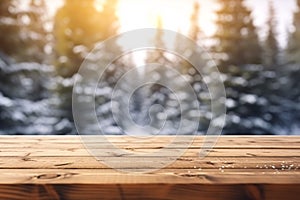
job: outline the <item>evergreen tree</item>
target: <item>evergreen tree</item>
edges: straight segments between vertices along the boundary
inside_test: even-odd
[[[144,76],[154,75],[158,75],[160,80],[161,79],[162,79],[165,73],[165,68],[163,67],[168,65],[169,64],[169,60],[167,58],[165,54],[166,52],[162,49],[164,49],[165,45],[163,38],[164,34],[163,29],[163,22],[161,16],[158,16],[157,19],[156,30],[156,34],[153,41],[155,49],[151,49],[147,52],[147,56],[145,61],[146,65],[149,64],[159,64],[164,66],[145,66]],[[153,86],[154,90],[154,91],[158,91],[162,88],[160,85],[156,84]]]
[[[267,37],[265,43],[265,55],[266,53],[265,60],[265,64],[269,67],[273,67],[277,65],[278,65],[279,61],[278,59],[279,53],[279,48],[278,43],[276,37],[277,36],[276,31],[277,24],[276,17],[275,13],[274,6],[270,0],[269,3],[269,13],[268,28],[269,28]]]
[[[58,74],[66,79],[61,79],[61,83],[57,88],[57,94],[60,100],[60,109],[64,111],[64,117],[72,121],[72,94],[74,77],[73,75],[77,73],[83,61],[87,55],[95,46],[98,43],[117,33],[118,25],[118,20],[116,17],[116,12],[117,0],[110,1],[108,0],[104,3],[102,11],[98,11],[95,6],[95,0],[65,0],[63,7],[56,13],[54,25],[55,49],[56,58],[57,60],[55,64]],[[93,60],[100,68],[103,59],[111,59],[111,54],[120,51],[118,45],[110,43],[110,46],[106,46],[104,51],[102,48],[100,52],[96,52],[98,60]],[[117,80],[115,70],[118,69],[116,62],[109,66],[111,66],[109,70],[105,71],[104,79],[106,84],[114,84]],[[86,80],[81,86],[84,88],[88,88],[91,82],[94,84],[96,80]],[[89,69],[91,73],[95,73],[95,69]],[[106,99],[102,97],[97,97],[97,99]],[[70,79],[66,78],[73,77]]]
[[[57,63],[55,63],[58,73],[62,76],[69,77],[75,74],[78,70],[84,58],[86,53],[91,50],[96,42],[102,40],[101,33],[101,29],[100,25],[102,21],[101,15],[94,6],[94,0],[87,0],[83,1],[79,0],[65,0],[64,6],[56,13],[54,25],[54,34],[56,43],[55,46],[55,51],[57,59]]]
[[[46,8],[44,0],[32,0],[30,1],[27,9],[22,10],[18,4],[18,1],[12,0],[0,0],[0,51],[10,56],[17,61],[32,61],[43,62],[45,56],[44,52],[44,48],[47,43],[46,37],[47,35],[44,25],[46,18]]]
[[[1,0],[0,3],[0,51],[1,51],[6,54],[6,55],[11,56],[18,54],[18,51],[20,51],[20,47],[18,45],[20,44],[20,40],[19,33],[20,32],[17,20],[18,20],[17,13],[17,6],[16,1],[8,0]]]
[[[244,4],[244,0],[219,0],[221,8],[217,12],[217,32],[214,36],[214,40],[215,38],[217,43],[213,48],[220,61],[222,66],[235,65],[239,66],[245,64],[257,64],[261,63],[261,49],[255,26],[253,25],[253,21],[251,16],[251,12]]]
[[[144,94],[139,96],[149,97],[142,103],[147,105],[140,110],[148,110],[151,119],[151,125],[157,129],[161,129],[159,134],[165,134],[178,129],[178,124],[180,124],[181,120],[189,118],[187,113],[195,109],[195,106],[198,105],[190,95],[188,86],[190,86],[190,84],[182,72],[183,65],[184,61],[180,58],[165,51],[164,50],[165,45],[168,38],[164,37],[163,25],[161,17],[157,17],[157,31],[153,42],[155,47],[160,49],[149,50],[146,60],[146,64],[156,63],[160,65],[156,66],[150,65],[146,67],[143,79],[153,82],[159,82],[148,87],[144,87],[141,92]],[[164,125],[160,124],[165,121],[161,119],[159,113],[164,112],[157,110],[149,110],[153,105],[160,105],[165,111],[167,117]],[[170,112],[173,108],[174,102],[179,103],[179,98],[182,104],[180,104],[182,111]],[[190,131],[189,129],[190,125],[188,119],[185,124],[181,124],[183,129],[181,134],[184,134]],[[191,51],[185,46],[185,44],[175,44],[177,48],[183,48],[184,50]],[[169,131],[164,128],[169,126]],[[162,83],[164,85],[158,84],[158,83]],[[157,106],[156,109],[160,109]],[[152,114],[151,111],[155,111]]]
[[[23,18],[28,20],[28,23],[24,23],[21,27],[21,37],[23,40],[23,46],[26,50],[25,52],[24,50],[23,61],[35,61],[41,63],[46,62],[48,56],[45,50],[46,45],[50,42],[48,38],[49,33],[46,29],[45,24],[49,21],[46,15],[47,11],[45,0],[31,0],[28,7],[28,10],[23,12],[22,15]]]
[[[101,27],[101,34],[102,38],[101,41],[111,37],[117,34],[119,29],[119,22],[118,17],[116,13],[118,2],[118,0],[108,0],[104,3],[103,8],[101,14],[102,21],[100,25]],[[103,76],[104,81],[106,81],[111,87],[115,85],[120,78],[126,71],[132,67],[130,60],[130,56],[123,56],[114,61],[106,70],[104,75]],[[106,58],[110,60],[111,55],[121,55],[122,53],[121,47],[115,42],[110,42],[109,46],[107,46],[106,45],[104,54],[107,54],[102,56],[102,60]]]
[[[190,24],[189,37],[196,42],[197,42],[199,38],[199,34],[201,31],[200,27],[199,26],[199,20],[198,18],[199,14],[200,6],[198,2],[195,2],[193,6],[193,12],[190,19]]]
[[[154,46],[157,48],[163,48],[165,45],[163,39],[163,22],[161,16],[158,16],[157,19],[157,29],[156,34],[154,40]],[[164,51],[160,49],[156,49],[154,50],[150,50],[150,51],[147,56],[146,61],[146,63],[160,63],[164,62],[166,58],[165,59]]]
[[[57,13],[55,17],[55,24],[54,33],[56,41],[55,49],[56,53],[57,61],[56,65],[58,73],[62,76],[69,77],[77,72],[86,54],[93,49],[96,43],[104,40],[111,36],[116,34],[118,29],[118,20],[116,14],[117,0],[109,1],[108,0],[104,3],[102,13],[95,8],[95,0],[66,0],[64,5]],[[116,46],[108,48],[115,50]]]
[[[103,19],[101,25],[102,23],[102,37],[105,39],[110,37],[114,35],[118,32],[119,27],[119,23],[118,18],[116,14],[117,4],[118,6],[118,0],[108,0],[104,3],[103,7],[102,18]]]
[[[298,63],[300,63],[300,0],[297,0],[298,9],[296,13],[294,15],[294,24],[293,22],[294,28],[294,30],[290,35],[287,50],[286,54],[287,54],[286,60],[289,62]]]
[[[17,6],[16,1],[8,0],[7,0],[0,1],[0,50],[4,53],[9,56],[14,56],[12,55],[16,54],[19,49],[18,45],[20,42],[19,32],[19,28],[17,20],[18,20],[17,13]]]
[[[199,17],[200,6],[198,2],[196,1],[193,6],[193,11],[190,18],[190,26],[188,35],[190,39],[197,43],[199,39],[201,33],[202,33],[200,28],[199,25]],[[190,70],[194,68],[193,67],[190,63],[185,60],[180,59],[179,64],[179,71],[184,74],[190,73],[190,75],[195,75],[196,70]],[[195,49],[192,49],[184,44],[181,44],[180,42],[175,44],[177,49],[180,51],[191,51],[192,55],[193,54],[195,53]]]

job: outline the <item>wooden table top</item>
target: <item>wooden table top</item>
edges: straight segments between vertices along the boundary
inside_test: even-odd
[[[141,162],[149,152],[161,150],[169,142],[174,138],[170,136],[160,136],[140,141],[128,136],[107,136],[110,142],[119,148],[139,156],[126,157],[112,153],[111,146],[104,141],[88,140],[89,147],[100,149],[106,159],[110,159],[119,162],[120,169],[125,169],[120,171],[111,168],[101,161],[101,157],[96,158],[87,151],[79,136],[0,136],[0,200],[5,199],[100,199],[221,199],[273,199],[300,199],[300,136],[221,136],[212,151],[204,158],[199,157],[199,151],[205,138],[198,135],[182,155],[169,165],[154,171],[156,162],[163,158],[170,159],[164,155],[152,157],[153,162],[148,164]],[[187,148],[187,144],[179,142],[174,149],[174,153]],[[145,173],[133,173],[134,169],[145,169],[150,171]]]

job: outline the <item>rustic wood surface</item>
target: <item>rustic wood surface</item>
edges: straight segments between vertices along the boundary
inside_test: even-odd
[[[72,200],[93,199],[207,199],[215,200],[224,199],[258,200],[300,199],[300,136],[281,137],[277,136],[221,136],[213,149],[204,159],[198,156],[204,137],[196,137],[185,153],[174,162],[162,169],[145,173],[129,173],[117,171],[110,168],[101,162],[102,158],[95,158],[88,153],[79,136],[0,136],[0,200],[13,199],[68,199]],[[90,140],[86,140],[88,146],[103,152],[104,157],[119,163],[123,170],[146,169],[151,170],[162,157],[151,157],[152,163],[147,164],[136,162],[143,158],[143,154],[161,149],[175,138],[167,136],[163,136],[146,139],[138,139],[122,136],[109,136],[109,140],[117,147],[138,155],[124,159],[121,155],[116,155],[110,150],[111,146],[104,141],[95,140],[93,135]],[[175,148],[169,148],[176,155],[180,149],[186,149],[187,143],[178,142]]]

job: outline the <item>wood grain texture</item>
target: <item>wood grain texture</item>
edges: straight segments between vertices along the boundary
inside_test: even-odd
[[[155,199],[162,200],[184,199],[197,200],[222,200],[226,199],[235,200],[256,200],[273,199],[271,200],[299,199],[299,193],[294,191],[299,190],[300,185],[265,185],[263,186],[254,184],[252,185],[204,185],[192,184],[188,185],[182,184],[152,184],[142,185],[138,184],[116,185],[100,185],[94,184],[90,185],[86,184],[60,185],[35,185],[29,184],[27,185],[8,185],[6,186],[0,185],[0,191],[6,191],[4,194],[1,192],[1,199],[13,199],[17,200],[28,199],[55,200],[71,199],[74,200],[82,200],[86,199],[91,200],[98,200],[105,199],[114,200],[118,199],[123,200],[129,199],[138,200],[151,200]]]
[[[240,200],[260,200],[299,199],[300,195],[300,137],[296,136],[283,137],[273,136],[260,137],[256,136],[221,136],[213,149],[204,159],[197,156],[204,141],[204,137],[195,137],[191,144],[185,142],[185,139],[168,148],[175,155],[182,150],[189,147],[181,157],[176,158],[174,162],[162,169],[145,173],[129,173],[113,170],[101,161],[107,159],[120,164],[122,169],[155,169],[155,164],[162,159],[171,159],[171,157],[157,156],[150,156],[151,162],[141,162],[149,152],[158,151],[174,140],[173,136],[159,136],[148,140],[123,136],[108,136],[108,141],[132,156],[117,155],[111,151],[112,146],[103,139],[92,136],[86,141],[89,147],[101,152],[103,157],[96,158],[90,155],[79,136],[0,136],[0,200],[13,199],[40,199],[44,200],[61,199],[92,199],[195,199],[206,199],[217,200],[221,199]],[[183,136],[188,140],[190,136]]]

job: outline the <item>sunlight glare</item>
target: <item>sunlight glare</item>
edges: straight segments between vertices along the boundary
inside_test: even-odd
[[[144,0],[122,0],[119,2],[118,15],[120,20],[121,28],[121,32],[141,28],[156,28],[157,18],[159,15],[163,21],[163,25],[165,29],[169,29],[177,32],[179,28],[184,31],[188,30],[189,24],[189,17],[192,4],[188,3],[193,1],[182,1],[174,0],[176,1],[164,0],[154,0],[150,1]]]

